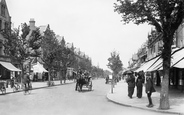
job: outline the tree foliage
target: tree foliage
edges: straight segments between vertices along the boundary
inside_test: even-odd
[[[40,49],[39,51],[41,40],[42,38],[40,34],[39,29],[38,29],[31,31],[26,23],[25,23],[21,25],[21,32],[19,28],[16,28],[12,30],[3,30],[2,35],[3,33],[4,38],[6,38],[6,40],[4,42],[4,53],[9,56],[10,56],[12,60],[15,60],[19,62],[20,63],[24,62],[28,57],[32,56],[36,56],[40,55]]]
[[[66,46],[66,42],[64,38],[65,37],[63,37],[59,45],[60,46],[58,50],[57,56],[58,60],[62,61],[62,68],[63,66],[66,70],[67,68],[68,67],[73,67],[74,64],[76,60],[75,57],[74,51],[70,48]]]
[[[167,26],[175,30],[176,30],[181,23],[183,18],[184,12],[183,14],[184,7],[183,9],[184,5],[183,0],[138,0],[135,2],[134,2],[131,0],[117,0],[120,4],[115,3],[115,11],[117,11],[122,17],[124,23],[134,22],[136,24],[141,24],[146,22],[147,23],[151,25],[155,26],[158,32],[163,32],[165,28],[165,26]]]
[[[92,67],[92,63],[90,59],[85,57],[84,55],[78,63],[79,68],[80,68],[84,70],[91,71]]]
[[[34,30],[30,30],[29,26],[25,23],[24,22],[21,26],[21,28],[17,28],[10,30],[12,29],[6,29],[6,28],[1,32],[4,38],[5,38],[3,46],[4,46],[4,51],[5,55],[9,56],[10,57],[12,62],[16,62],[21,68],[22,72],[22,76],[21,78],[23,78],[23,75],[26,68],[24,68],[24,62],[29,58],[33,56],[39,56],[40,54],[40,49],[39,51],[40,45],[40,43],[42,38],[40,34],[39,29]],[[22,83],[22,79],[21,80]]]
[[[139,0],[135,1],[131,0],[117,0],[117,2],[114,7],[116,12],[117,12],[121,15],[123,20],[122,21],[126,24],[130,22],[137,24],[147,23],[154,26],[155,27],[157,31],[161,33],[163,37],[163,49],[162,53],[163,63],[163,74],[164,74],[161,91],[160,106],[161,109],[168,109],[170,108],[169,101],[168,91],[169,75],[170,71],[171,51],[171,46],[173,42],[173,37],[175,32],[179,26],[182,22],[184,17],[184,1],[182,0]]]
[[[114,50],[111,54],[111,57],[109,58],[108,59],[109,62],[107,66],[112,70],[115,75],[117,75],[122,69],[123,64],[122,63],[120,59],[119,54],[115,51]]]
[[[44,36],[43,37],[41,46],[42,50],[42,57],[41,57],[46,66],[50,68],[53,68],[55,59],[56,57],[56,52],[59,47],[59,45],[58,40],[57,40],[54,32],[49,28],[44,32]]]

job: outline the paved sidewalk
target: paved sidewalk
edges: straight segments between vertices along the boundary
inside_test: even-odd
[[[145,106],[148,105],[148,100],[145,91],[145,87],[143,87],[143,97],[139,99],[139,98],[136,97],[136,88],[135,88],[133,97],[131,100],[128,96],[128,88],[127,83],[125,81],[121,80],[121,81],[117,83],[113,89],[113,93],[111,93],[111,89],[107,94],[107,98],[111,101],[117,104],[118,104],[130,107],[134,107],[136,108],[148,110],[157,112],[172,113],[180,114],[184,114],[184,98],[183,93],[179,92],[181,93],[171,92],[176,94],[170,96],[169,101],[170,99],[170,109],[168,110],[160,110],[159,108],[159,104],[160,94],[158,90],[154,93],[152,95],[152,99],[154,106],[155,107],[149,108]]]
[[[33,89],[32,90],[43,88],[44,88],[48,87],[47,82],[47,81],[43,82],[32,82],[32,85]],[[63,80],[61,85],[59,80],[56,81],[54,81],[54,86],[63,85],[67,84],[74,83],[74,81],[66,80],[66,83],[63,82]],[[7,89],[6,87],[6,92],[5,96],[7,94],[19,92],[23,91],[24,90],[20,89],[17,91],[13,92],[13,90],[14,89],[10,88],[10,84]],[[0,96],[2,94],[0,91]]]

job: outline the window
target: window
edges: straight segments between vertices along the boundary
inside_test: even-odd
[[[9,25],[8,22],[6,22],[4,23],[5,27],[4,25],[5,29],[9,29]]]
[[[1,15],[4,16],[5,16],[5,8],[6,8],[4,4],[2,4],[1,7]]]

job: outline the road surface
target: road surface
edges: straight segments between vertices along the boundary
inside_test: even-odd
[[[104,79],[99,79],[97,80],[93,80],[93,90],[88,92],[86,88],[85,87],[83,92],[79,92],[74,90],[75,88],[75,84],[69,84],[51,87],[33,90],[31,94],[29,95],[24,95],[23,92],[13,93],[6,95],[0,95],[0,115],[166,115],[166,114],[148,111],[146,110],[137,109],[129,107],[127,107],[115,104],[107,100],[106,95],[107,93],[110,89],[110,85],[106,84]]]

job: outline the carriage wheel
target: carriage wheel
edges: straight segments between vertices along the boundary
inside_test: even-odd
[[[93,90],[92,89],[92,85],[89,85],[88,88],[89,91]]]
[[[92,82],[90,82],[89,85],[89,89],[91,92],[92,88]]]
[[[78,84],[77,89],[77,91],[81,92],[80,91],[80,86]]]
[[[20,88],[20,85],[17,84],[17,90],[21,89]]]

